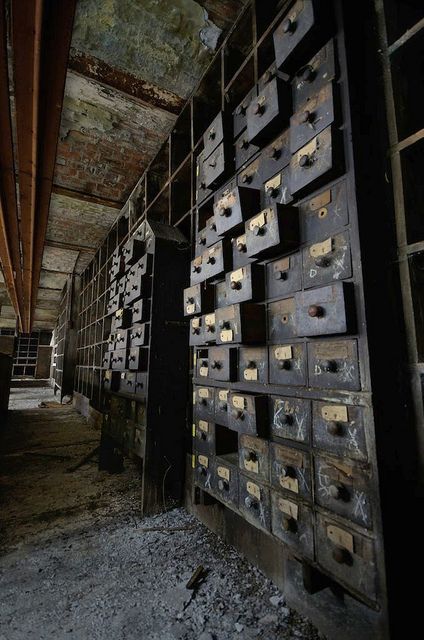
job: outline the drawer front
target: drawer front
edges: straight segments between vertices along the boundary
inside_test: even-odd
[[[111,359],[114,348],[114,345],[112,349],[112,350],[105,353],[102,360],[102,367],[106,369],[110,369],[111,365]]]
[[[338,456],[361,460],[367,460],[367,453],[365,429],[367,409],[358,406],[330,404],[323,402],[313,402],[313,445],[317,448]]]
[[[344,389],[354,391],[360,390],[360,380],[358,358],[357,344],[356,340],[343,340],[345,341],[312,342],[308,344],[308,364],[309,386],[314,387],[328,389]]]
[[[220,500],[226,503],[230,503],[237,508],[239,500],[239,473],[236,467],[227,463],[224,459],[218,457],[215,459],[213,479],[213,490]]]
[[[277,252],[281,253],[286,251],[290,251],[297,248],[298,244],[298,216],[297,209],[288,206],[284,207],[281,205],[272,205],[261,212],[246,222],[246,236],[247,254],[249,257],[258,256],[266,257],[271,256]]]
[[[239,392],[231,391],[229,395],[229,428],[240,433],[246,433],[255,436],[266,436],[268,433],[268,400],[266,396],[262,395],[255,395],[243,394]]]
[[[290,61],[296,58],[296,50],[305,37],[315,24],[314,3],[308,0],[298,0],[292,7],[275,30],[273,35],[276,63],[278,68],[285,67]]]
[[[229,304],[234,304],[246,301],[260,301],[264,299],[264,271],[262,265],[249,264],[226,274],[227,298]]]
[[[252,162],[244,169],[238,174],[237,181],[240,186],[246,187],[251,189],[260,190],[263,182],[261,173],[260,168],[260,159],[258,158]]]
[[[227,290],[225,280],[215,283],[215,309],[221,308],[227,305]]]
[[[240,473],[239,476],[239,508],[245,519],[256,527],[269,531],[271,530],[271,514],[270,493],[269,489],[258,482]]]
[[[199,348],[195,350],[195,365],[196,377],[208,379],[209,375],[209,350],[204,348]]]
[[[296,311],[295,298],[293,297],[270,303],[268,306],[268,336],[271,343],[278,344],[297,335],[296,320]]]
[[[372,521],[371,496],[369,495],[370,477],[369,471],[349,461],[314,456],[315,474],[315,499],[317,504],[366,528],[372,528]]]
[[[196,346],[204,344],[204,332],[203,321],[202,317],[195,317],[190,319],[190,327],[189,342],[190,346]]]
[[[130,370],[141,371],[147,371],[148,365],[148,348],[138,347],[130,349],[129,353],[128,362]]]
[[[206,235],[207,237],[206,227],[196,233],[195,252],[195,257],[200,256],[203,252],[207,245],[207,240]]]
[[[272,527],[272,533],[290,547],[296,555],[298,553],[312,561],[314,558],[314,530],[313,515],[310,507],[302,503],[283,496],[275,491],[271,491]]]
[[[115,330],[123,329],[131,327],[132,322],[132,316],[133,310],[128,308],[119,308],[115,313],[114,320],[113,318],[114,326]],[[137,320],[133,321],[137,323]]]
[[[132,321],[134,324],[142,322],[149,320],[150,310],[150,301],[147,299],[140,299],[133,305],[132,310]]]
[[[257,97],[250,104],[247,110],[247,136],[250,141],[255,144],[260,144],[269,139],[285,126],[287,126],[291,108],[291,93],[289,85],[276,76],[267,83],[260,90]]]
[[[203,167],[206,187],[211,187],[218,186],[218,184],[224,180],[226,172],[230,170],[230,163],[227,159],[223,141],[212,154],[204,160]]]
[[[290,166],[290,190],[292,195],[298,193],[306,187],[311,188],[314,183],[320,181],[336,168],[336,159],[334,134],[331,125],[317,135],[308,143],[293,155]]]
[[[268,382],[268,355],[266,347],[239,347],[239,381],[246,383],[251,382],[265,384]]]
[[[267,264],[266,269],[267,298],[272,298],[281,297],[301,289],[302,285],[301,274],[301,258],[300,253],[296,253],[274,261]]]
[[[235,141],[234,146],[235,166],[236,170],[243,166],[246,163],[260,150],[260,147],[256,145],[249,141],[248,134],[247,130],[240,134],[240,137]]]
[[[132,328],[129,332],[130,338],[130,344],[131,348],[136,347],[144,346],[148,345],[149,341],[149,328],[150,326],[147,322],[142,324],[134,324]]]
[[[231,347],[211,347],[209,350],[209,375],[211,379],[222,381],[235,381],[237,378],[237,348]]]
[[[126,265],[132,265],[140,259],[144,252],[144,242],[136,239],[132,239],[125,243],[122,252],[124,260]]]
[[[203,153],[207,158],[217,146],[223,141],[224,137],[225,129],[224,115],[221,111],[214,119],[208,128],[203,135],[203,142],[204,148]]]
[[[307,444],[310,444],[311,424],[311,404],[310,400],[276,396],[270,396],[270,413],[272,434],[277,437],[288,439]]]
[[[148,374],[145,372],[136,372],[136,378],[135,391],[136,397],[142,399],[147,397]]]
[[[221,240],[213,246],[206,249],[202,256],[203,279],[215,278],[219,276],[232,268],[231,260],[232,256],[231,248],[228,241]]]
[[[115,350],[116,338],[116,332],[111,334],[110,334],[108,338],[107,345],[108,352],[114,351]]]
[[[218,192],[215,198],[214,211],[214,216],[218,234],[223,235],[237,228],[255,212],[259,208],[260,202],[259,192],[253,191],[243,187],[238,187],[232,184],[228,187]]]
[[[324,285],[335,280],[341,280],[352,277],[351,253],[348,231],[340,234],[328,237],[324,240],[308,247],[303,250],[303,280],[305,288]]]
[[[294,110],[297,111],[316,95],[325,87],[329,85],[335,78],[335,66],[334,45],[331,39],[307,64],[298,70],[292,83],[293,99]]]
[[[352,284],[339,282],[334,284],[316,289],[296,293],[295,297],[296,305],[296,323],[298,334],[304,336],[315,336],[329,334],[343,334],[349,332],[354,327],[353,289],[348,285]]]
[[[270,443],[270,450],[271,482],[273,486],[290,494],[294,494],[308,500],[312,499],[312,488],[311,467],[309,454],[305,452],[274,443]]]
[[[283,168],[279,174],[277,174],[265,182],[263,187],[264,195],[263,201],[265,206],[282,205],[287,205],[293,202],[293,197],[291,191],[291,185],[290,166]]]
[[[214,420],[214,414],[215,410],[214,397],[215,390],[211,387],[198,386],[194,386],[193,391],[193,415],[198,418],[213,422]]]
[[[224,426],[228,426],[229,422],[229,412],[228,401],[229,389],[215,389],[215,420],[216,424]]]
[[[125,393],[131,394],[135,393],[136,381],[136,372],[125,371],[121,373],[120,386],[119,388],[120,392]]]
[[[202,313],[206,313],[214,310],[214,289],[212,286],[203,284],[198,284],[184,289],[184,315],[189,316]]]
[[[215,218],[216,217],[212,216],[207,219],[205,227],[206,239],[206,245],[208,248],[220,240],[217,230],[217,226],[216,223]]]
[[[196,485],[206,490],[212,490],[213,464],[213,459],[207,455],[203,453],[194,452],[193,457],[194,476]]]
[[[104,372],[104,389],[108,391],[112,391],[114,392],[119,391],[120,381],[120,373],[116,371],[109,370]]]
[[[116,350],[112,352],[111,358],[110,362],[112,369],[122,371],[128,368],[128,358],[126,349],[122,349],[120,350]]]
[[[294,386],[307,386],[307,368],[306,345],[302,343],[286,343],[272,346],[269,347],[269,378],[271,384]]]
[[[109,273],[112,279],[116,278],[124,272],[125,268],[125,264],[123,258],[121,254],[121,248],[117,248],[112,255],[111,265]]]
[[[203,342],[207,344],[216,342],[217,327],[215,313],[205,314],[201,319],[202,329],[202,336]]]
[[[111,315],[117,312],[119,308],[123,306],[123,298],[122,294],[117,294],[108,302],[107,307],[107,315]]]
[[[265,314],[265,306],[252,303],[240,303],[217,309],[215,313],[218,328],[217,337],[217,344],[242,343],[257,343],[264,342],[266,337]]]
[[[115,349],[127,349],[129,345],[129,339],[131,334],[131,330],[123,329],[122,329],[115,333]]]
[[[190,274],[190,284],[192,289],[195,285],[203,282],[206,278],[206,268],[203,263],[203,259],[204,253],[200,254],[202,255],[197,256],[191,261]]]
[[[346,183],[343,181],[321,192],[299,205],[299,214],[301,226],[301,234],[303,242],[316,242],[321,241],[329,237],[337,230],[347,225],[349,220],[348,211],[348,206],[346,190]]]
[[[138,279],[143,276],[148,276],[152,275],[153,269],[153,254],[149,253],[145,253],[137,262],[129,272],[133,276],[135,272],[135,278]]]
[[[206,455],[215,455],[215,426],[213,422],[210,422],[200,418],[194,418],[192,427],[193,445],[193,451],[201,453],[206,453]]]
[[[254,259],[247,256],[246,238],[246,234],[244,233],[231,239],[232,251],[233,269],[235,270],[241,267],[254,261]]]
[[[294,153],[309,142],[316,135],[332,124],[335,120],[335,109],[332,83],[328,83],[317,93],[311,96],[296,112],[290,119],[290,147],[291,153]]]
[[[240,434],[239,439],[239,466],[244,472],[249,474],[257,480],[262,481],[269,482],[270,473],[269,456],[269,445],[268,441],[246,434]]]
[[[204,170],[204,162],[205,156],[203,151],[202,153],[198,155],[196,163],[196,201],[198,205],[210,195],[214,192],[206,186],[206,180]]]
[[[249,105],[252,100],[257,94],[257,90],[256,85],[245,97],[236,108],[233,113],[233,128],[234,138],[237,138],[242,131],[246,128],[247,124],[247,109]]]
[[[260,160],[260,170],[263,182],[265,182],[281,171],[285,167],[289,165],[291,157],[290,148],[290,130],[288,129],[282,133],[269,145],[262,152]]]
[[[348,523],[341,525],[330,518],[318,513],[316,519],[317,560],[320,565],[341,581],[358,592],[373,600],[376,598],[377,580],[377,569],[375,557],[374,542],[365,536],[350,529]]]

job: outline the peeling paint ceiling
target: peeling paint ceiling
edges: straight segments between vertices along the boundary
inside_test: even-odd
[[[234,22],[247,0],[142,0],[78,0],[68,67],[47,233],[36,307],[34,328],[52,329],[56,319],[61,291],[70,272],[82,273],[119,214],[121,208],[143,171],[158,151],[172,128],[187,98],[197,84],[217,48],[221,37]],[[3,283],[0,282],[0,327],[14,326],[13,311]]]

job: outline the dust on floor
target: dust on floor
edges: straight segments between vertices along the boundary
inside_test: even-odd
[[[320,637],[310,624],[285,606],[283,596],[260,572],[181,508],[151,518],[141,518],[139,514],[139,470],[128,460],[122,474],[112,476],[98,471],[95,459],[73,472],[68,471],[95,446],[100,435],[68,406],[57,409],[14,411],[11,424],[1,438],[1,487],[0,628],[0,640],[45,639],[112,640],[229,640],[305,638],[315,640]],[[194,590],[186,589],[187,581],[200,564],[207,573]]]

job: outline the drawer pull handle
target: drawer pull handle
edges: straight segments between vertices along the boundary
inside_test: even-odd
[[[193,273],[200,273],[201,271],[201,267],[199,266],[193,266]]]
[[[299,121],[301,124],[305,124],[313,122],[314,118],[314,113],[308,110],[306,110],[299,116]]]
[[[283,281],[287,280],[288,276],[287,272],[278,270],[274,272],[274,279],[277,280],[283,280]]]
[[[230,327],[231,326],[229,321],[221,320],[219,323],[220,328],[223,329],[229,329]]]
[[[245,184],[250,184],[252,181],[252,175],[246,174],[244,174],[241,179],[242,183]]]
[[[216,231],[216,225],[213,221],[208,228],[212,231]]]
[[[336,373],[338,368],[336,362],[332,360],[326,360],[328,361],[324,361],[322,366],[325,371],[329,373]]]
[[[249,146],[249,141],[245,138],[243,138],[239,144],[239,149],[244,150],[242,149],[247,149],[250,145]]]
[[[215,129],[213,128],[212,127],[209,131],[208,138],[211,140],[215,139],[216,135]]]
[[[343,500],[344,502],[348,502],[350,498],[349,494],[345,486],[341,484],[337,485],[330,485],[329,488],[329,494],[333,499],[338,500]]]
[[[207,264],[209,264],[214,265],[216,261],[216,260],[213,256],[209,256],[207,260]]]
[[[332,421],[328,423],[327,427],[327,431],[330,435],[335,436],[341,436],[343,431],[341,426],[338,422]]]
[[[313,68],[309,65],[307,65],[300,73],[300,77],[303,82],[311,82],[315,76],[315,72]]]
[[[291,20],[292,19],[288,18],[287,19],[283,21],[282,26],[283,33],[291,35],[295,30],[296,26],[296,22]]]
[[[218,489],[221,491],[228,491],[229,489],[229,485],[227,481],[222,479],[219,479],[218,482]]]
[[[232,209],[229,207],[221,207],[219,211],[219,214],[221,217],[226,216],[230,216],[232,212]]]
[[[237,245],[237,249],[239,253],[246,252],[246,244],[242,243],[238,243]]]
[[[275,187],[268,187],[266,191],[266,195],[270,198],[274,198],[278,195],[279,191],[279,189]]]
[[[258,504],[256,500],[249,496],[246,496],[245,499],[245,506],[250,509],[256,509],[258,508]]]
[[[284,516],[282,519],[282,526],[285,531],[289,532],[293,532],[293,533],[297,531],[297,524],[296,520],[292,517],[288,516]]]
[[[211,365],[211,368],[214,369],[219,369],[217,370],[221,369],[221,363],[217,361],[213,361]]]
[[[244,456],[246,461],[255,462],[258,460],[258,456],[257,456],[256,452],[252,451],[247,451]]]
[[[198,469],[198,473],[203,476],[206,476],[207,474],[207,472],[205,468],[201,466],[199,466]]]
[[[341,547],[337,547],[333,550],[332,555],[334,560],[339,564],[345,564],[349,566],[353,565],[353,559],[350,553],[345,549]]]
[[[281,475],[284,477],[296,478],[296,471],[294,467],[290,466],[283,466],[281,470]]]
[[[268,156],[269,154],[269,158],[271,159],[278,160],[281,155],[281,149],[279,149],[273,146],[270,150]]]
[[[307,168],[307,167],[311,166],[311,159],[309,155],[305,154],[301,156],[299,160],[299,166],[303,168]]]
[[[201,245],[205,245],[206,243],[206,238],[204,237],[200,237],[198,240],[198,244]]]
[[[213,325],[207,325],[206,327],[206,331],[209,332],[213,332],[211,333],[215,332],[215,326]]]
[[[196,335],[200,334],[200,329],[198,328],[193,328],[192,330],[192,334],[195,335]]]
[[[227,411],[228,407],[227,408],[227,403],[223,402],[222,402],[220,403],[219,404],[219,410],[222,411]]]
[[[317,267],[325,268],[330,266],[331,262],[331,261],[328,257],[320,256],[316,258],[314,262]]]
[[[313,318],[318,318],[323,316],[324,315],[324,311],[323,307],[316,305],[310,305],[308,309],[308,315]]]
[[[216,160],[211,161],[213,162],[209,162],[209,166],[212,168],[215,168],[217,163]]]
[[[243,411],[234,409],[232,412],[232,416],[237,420],[244,420],[244,415]]]
[[[264,235],[266,230],[264,226],[260,227],[261,226],[255,225],[253,231],[256,236],[260,236]]]
[[[195,300],[193,297],[188,297],[186,300],[186,303],[188,304],[192,304],[196,301]],[[135,309],[136,312],[138,312],[138,309]]]
[[[288,360],[279,360],[278,363],[278,368],[281,370],[290,370],[291,368],[291,362]]]
[[[242,283],[239,281],[232,281],[230,285],[231,289],[234,290],[240,290],[242,287]]]
[[[262,103],[257,103],[254,108],[253,111],[254,115],[262,116],[265,111],[265,105]]]
[[[247,106],[243,103],[239,105],[236,110],[235,113],[237,116],[243,116],[245,115],[247,110]]]

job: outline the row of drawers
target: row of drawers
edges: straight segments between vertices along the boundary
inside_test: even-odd
[[[150,296],[151,292],[153,258],[153,254],[144,254],[134,265],[130,266],[128,272],[118,280],[111,282],[109,293],[109,301],[107,305],[107,315],[116,313],[121,308],[137,301],[141,298]]]
[[[122,371],[106,370],[104,373],[103,385],[105,390],[115,392],[119,392],[127,394],[134,394],[137,399],[145,399],[147,395],[147,382],[148,378],[146,372]]]
[[[108,341],[108,351],[111,351],[121,349],[133,348],[148,345],[149,341],[150,327],[150,323],[139,323],[133,325],[131,328],[123,329],[110,334]]]
[[[280,438],[308,446],[312,446],[338,456],[355,460],[366,461],[368,457],[366,427],[369,420],[367,409],[361,406],[348,405],[331,402],[262,394],[253,394],[221,388],[195,387],[193,397],[193,438],[198,449],[211,454],[230,453],[235,444],[234,434],[228,433],[228,429],[240,434],[268,437]]]
[[[297,343],[275,345],[267,351],[266,347],[260,347],[250,350],[246,347],[215,346],[207,348],[196,348],[195,353],[195,376],[207,383],[208,379],[212,381],[233,382],[260,382],[266,377],[274,384],[300,386],[307,386],[320,389],[341,389],[357,391],[361,388],[357,343],[355,339],[347,340],[332,340]],[[267,367],[267,353],[269,358]]]
[[[236,509],[253,525],[271,533],[288,546],[295,553],[314,561],[348,586],[372,600],[376,598],[376,572],[374,543],[372,539],[357,530],[348,522],[330,516],[290,495],[284,494],[274,488],[269,487],[245,473],[238,470],[236,466],[219,457],[205,460],[203,454],[193,454],[193,464],[196,484],[224,503]]]
[[[147,371],[149,355],[149,347],[135,347],[130,349],[116,349],[105,353],[103,360],[103,368],[121,371],[128,369],[132,371]]]

